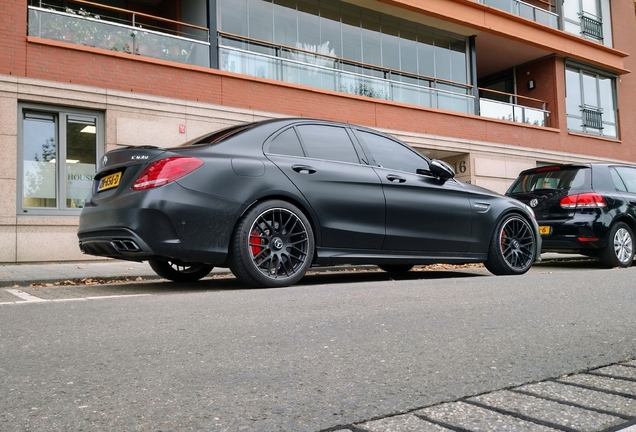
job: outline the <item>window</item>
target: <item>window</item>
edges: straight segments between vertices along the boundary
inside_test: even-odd
[[[304,153],[297,135],[294,128],[289,128],[274,138],[269,146],[268,153],[291,156],[297,156],[304,157]]]
[[[565,31],[610,46],[612,45],[611,37],[610,10],[609,0],[564,0],[563,5],[563,27]]]
[[[566,68],[566,98],[567,122],[569,130],[614,138],[618,138],[616,106],[615,78],[593,70],[569,64]]]
[[[307,157],[334,161],[354,163],[359,163],[358,157],[352,142],[347,132],[344,128],[318,125],[302,125],[297,128],[307,153]]]
[[[19,107],[21,117],[19,134],[20,144],[19,156],[22,161],[19,166],[18,210],[24,214],[57,215],[75,215],[82,208],[91,189],[98,158],[102,154],[103,142],[103,117],[101,113],[69,109],[57,110],[47,107],[24,104]]]
[[[631,168],[627,167],[616,167],[612,169],[612,178],[617,190],[625,192],[636,193],[636,169]]]
[[[386,138],[372,133],[361,131],[357,132],[371,152],[376,164],[385,168],[407,172],[415,174],[418,169],[429,170],[429,165],[426,159],[413,150],[392,140]]]

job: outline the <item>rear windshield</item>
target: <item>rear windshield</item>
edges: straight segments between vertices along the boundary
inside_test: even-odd
[[[241,124],[239,125],[228,127],[200,137],[182,144],[178,147],[188,146],[201,145],[212,145],[218,143],[227,138],[238,134],[255,126],[257,123],[253,123]]]
[[[537,190],[573,189],[584,188],[591,188],[591,172],[590,168],[575,167],[571,168],[554,170],[540,170],[519,176],[508,190],[507,194],[527,193]]]

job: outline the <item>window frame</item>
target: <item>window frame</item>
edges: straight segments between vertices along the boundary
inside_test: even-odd
[[[67,146],[67,118],[72,117],[90,117],[95,118],[96,126],[96,149],[95,170],[99,169],[99,163],[105,152],[105,115],[103,111],[54,105],[23,102],[18,102],[17,154],[16,207],[18,216],[79,216],[83,208],[69,208],[66,203],[67,199],[66,180],[68,173],[66,163],[59,163],[60,160],[66,160]],[[51,115],[55,118],[56,152],[57,167],[55,191],[56,207],[30,207],[24,206],[24,155],[24,128],[25,112],[33,112]]]
[[[565,100],[566,110],[566,119],[568,123],[571,120],[581,121],[581,129],[571,129],[568,124],[568,131],[578,133],[610,139],[620,139],[620,135],[618,113],[618,108],[617,75],[594,67],[574,62],[569,61],[565,63],[564,74],[566,98]],[[602,94],[600,84],[600,78],[611,80],[611,87],[612,104],[614,122],[603,120],[601,126],[609,125],[616,129],[614,135],[603,133],[604,127],[599,129],[586,125],[584,121],[584,110],[591,108],[603,113]],[[578,88],[579,96],[578,112],[574,113],[569,111],[568,102],[568,71],[576,73],[578,78],[578,83],[575,83]],[[597,105],[586,104],[584,76],[593,77],[595,84],[595,93],[594,97],[597,101]]]

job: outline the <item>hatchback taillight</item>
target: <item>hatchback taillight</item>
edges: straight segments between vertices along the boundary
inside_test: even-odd
[[[584,194],[571,195],[564,197],[560,202],[560,206],[565,209],[590,208],[601,208],[606,207],[606,203],[604,199],[601,195],[594,193],[582,193]]]
[[[164,185],[180,178],[190,173],[202,165],[204,161],[190,157],[174,157],[160,160],[152,163],[147,167],[143,171],[134,182],[130,189],[137,191],[152,188]]]

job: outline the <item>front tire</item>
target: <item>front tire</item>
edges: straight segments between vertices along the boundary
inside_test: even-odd
[[[526,273],[534,262],[536,249],[536,242],[534,233],[532,227],[528,221],[519,215],[508,215],[500,221],[492,236],[489,247],[488,258],[484,265],[490,272],[496,275],[518,275]]]
[[[611,268],[616,267],[629,267],[632,263],[634,258],[633,237],[633,233],[630,227],[623,222],[618,222],[611,227],[609,234],[607,246],[601,251],[600,256],[601,262],[606,266]]]
[[[171,261],[164,261],[150,260],[148,263],[155,273],[161,277],[176,282],[192,282],[197,281],[206,276],[211,272],[214,267],[212,265],[200,263],[187,263],[175,260]]]
[[[247,212],[240,220],[233,235],[229,255],[229,266],[235,276],[244,284],[254,287],[282,287],[295,284],[303,277],[312,263],[314,252],[314,235],[308,219],[296,206],[281,200],[269,200],[258,204]]]

